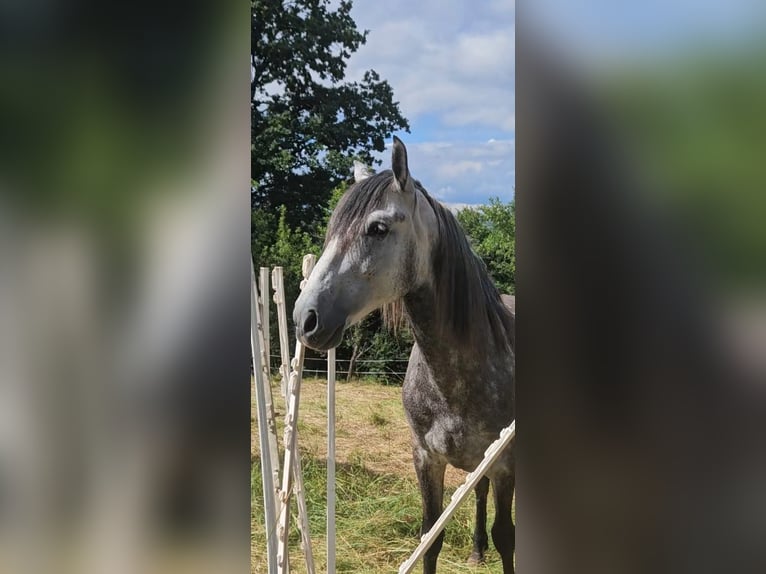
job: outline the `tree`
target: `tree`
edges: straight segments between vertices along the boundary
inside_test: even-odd
[[[401,114],[390,85],[373,70],[367,71],[360,82],[343,82],[347,60],[366,40],[368,31],[359,32],[350,14],[352,1],[342,0],[334,11],[329,0],[251,0],[251,60],[252,64],[251,141],[252,208],[275,212],[279,206],[287,206],[287,225],[315,232],[332,190],[348,178],[354,156],[373,164],[372,151],[384,151],[384,141],[396,130],[409,128],[408,122]]]
[[[489,204],[461,210],[457,216],[458,220],[469,238],[474,249],[484,262],[497,287],[501,292],[511,294],[515,293],[515,217],[514,202],[503,203],[497,198],[491,198]]]

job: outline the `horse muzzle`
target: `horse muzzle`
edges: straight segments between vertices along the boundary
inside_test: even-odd
[[[337,346],[342,339],[346,323],[346,317],[330,308],[326,310],[318,310],[316,305],[303,305],[299,297],[294,310],[293,317],[296,328],[296,335],[303,344],[318,351],[325,351]]]

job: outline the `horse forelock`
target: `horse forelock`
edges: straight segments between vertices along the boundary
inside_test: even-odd
[[[325,248],[332,237],[338,240],[340,249],[344,250],[348,248],[355,238],[359,236],[369,214],[383,206],[386,193],[394,182],[393,171],[387,170],[372,175],[352,185],[341,198],[329,221],[325,242]]]

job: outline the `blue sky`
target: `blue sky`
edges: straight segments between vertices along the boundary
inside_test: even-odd
[[[402,111],[409,121],[411,133],[396,133],[407,145],[411,173],[436,197],[445,203],[474,205],[485,203],[494,195],[506,201],[512,200],[515,181],[515,130],[514,79],[515,65],[514,0],[421,0],[417,2],[406,0],[355,0],[352,14],[359,28],[370,30],[367,41],[348,61],[347,80],[359,80],[367,69],[374,69],[390,83]],[[389,153],[381,154],[382,168],[390,167]]]

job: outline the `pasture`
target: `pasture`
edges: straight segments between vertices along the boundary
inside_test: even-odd
[[[421,501],[411,456],[408,427],[404,415],[400,387],[379,385],[371,380],[337,384],[336,410],[337,506],[337,572],[358,573],[394,572],[417,545],[421,518]],[[326,571],[326,380],[308,378],[303,380],[298,425],[298,435],[315,562],[318,572]],[[439,573],[502,573],[500,557],[491,544],[485,565],[470,567],[465,563],[471,552],[475,497],[471,495],[446,528],[446,538],[439,560]],[[251,501],[251,572],[256,573],[266,572],[266,552],[260,465],[256,427],[255,400],[253,396],[251,414]],[[291,572],[306,572],[295,520],[291,520],[290,540]],[[445,505],[452,493],[464,480],[466,473],[447,467]],[[284,414],[284,404],[275,385],[274,391],[281,431]],[[493,521],[493,505],[489,504],[488,523]]]

